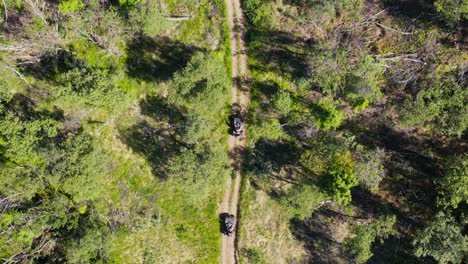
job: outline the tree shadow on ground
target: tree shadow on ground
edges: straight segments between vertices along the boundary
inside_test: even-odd
[[[417,198],[419,207],[433,208],[435,204],[435,187],[433,180],[441,176],[442,172],[437,160],[433,155],[436,150],[425,140],[395,129],[383,123],[371,121],[372,119],[367,118],[366,124],[362,124],[362,118],[357,118],[346,123],[345,125],[346,129],[356,136],[356,141],[370,149],[381,148],[388,152],[388,157],[384,162],[384,166],[387,171],[388,177],[384,180],[383,184],[391,193],[404,199],[404,197],[413,197]]]
[[[201,49],[193,46],[187,46],[180,42],[172,40],[166,37],[154,38],[147,36],[140,36],[133,39],[128,43],[126,69],[127,67],[127,72],[130,77],[145,81],[166,81],[170,79],[176,71],[183,69],[187,64],[193,54]]]
[[[299,172],[297,168],[297,163],[301,155],[302,151],[297,145],[292,142],[284,141],[278,141],[262,138],[256,142],[254,148],[244,149],[244,160],[243,169],[255,176],[252,178],[254,187],[260,185],[254,181],[267,179],[269,180],[278,181],[289,184],[298,182],[297,181],[296,177]],[[278,197],[281,191],[274,188],[266,190],[272,197]]]
[[[311,263],[330,264],[341,263],[338,261],[344,257],[340,249],[342,244],[334,239],[331,234],[332,232],[330,222],[330,214],[325,212],[328,210],[324,208],[314,212],[312,216],[302,220],[296,218],[290,219],[290,229],[294,237],[298,240],[303,242],[309,254],[306,262]]]
[[[435,26],[442,30],[455,33],[456,30],[463,30],[463,26],[461,22],[458,26],[447,21],[438,13],[434,5],[435,1],[431,0],[381,0],[385,9],[387,10],[387,14],[401,20],[406,25],[409,27],[415,27],[421,29],[429,29]],[[443,40],[443,42],[447,42],[449,40]],[[452,45],[454,43],[444,43]]]
[[[358,188],[353,188],[353,204],[363,212],[372,212],[380,205],[385,204],[398,219],[395,227],[398,231],[398,237],[390,237],[384,240],[384,244],[374,243],[373,248],[374,256],[369,263],[400,263],[403,259],[409,263],[421,263],[421,259],[416,259],[411,252],[412,247],[411,242],[417,230],[425,225],[427,221],[437,210],[436,205],[437,191],[434,180],[443,176],[442,166],[438,157],[465,151],[467,147],[461,142],[455,143],[450,140],[445,142],[398,130],[386,124],[384,120],[375,117],[371,118],[359,117],[347,122],[344,126],[347,130],[356,136],[356,141],[370,149],[381,148],[387,152],[384,164],[387,176],[380,185],[381,192],[371,193]],[[424,263],[433,263],[429,261]]]
[[[234,149],[233,149],[229,151],[229,156],[231,163],[232,164],[230,164],[233,169],[234,173],[235,172],[239,171],[243,169],[242,162],[245,159],[241,158],[245,156],[246,150],[244,147],[240,146],[235,146]],[[237,176],[233,173],[231,176],[233,179]]]
[[[273,31],[265,33],[255,32],[250,33],[255,36],[256,40],[264,44],[258,47],[254,47],[249,50],[249,55],[256,58],[260,63],[251,66],[253,70],[261,68],[278,73],[288,73],[294,78],[308,77],[310,73],[309,67],[306,60],[308,53],[313,46],[307,41],[288,32],[280,31]]]
[[[168,168],[168,161],[177,154],[179,153],[180,145],[173,133],[169,129],[156,127],[145,120],[142,120],[129,128],[119,131],[121,140],[135,152],[143,156],[149,163],[155,176],[162,180],[166,180],[167,178],[166,172]]]
[[[80,68],[84,67],[84,63],[73,56],[71,52],[64,50],[59,50],[57,51],[50,51],[45,53],[40,56],[38,61],[33,63],[25,63],[23,64],[20,60],[18,63],[18,67],[22,73],[32,76],[37,79],[42,80],[54,81],[57,74],[63,73],[78,67]]]
[[[433,1],[427,0],[382,0],[384,7],[388,9],[388,14],[392,16],[401,18],[409,22],[412,21],[414,24],[415,20],[418,24],[425,23],[429,23],[433,22],[436,15],[436,11],[433,5]]]
[[[404,212],[397,205],[385,200],[381,197],[366,190],[360,187],[352,188],[352,195],[353,199],[351,204],[355,206],[358,214],[370,218],[376,218],[381,215],[395,215],[397,218],[397,222],[395,225],[395,229],[397,230],[398,236],[390,236],[384,239],[382,244],[377,239],[372,245],[372,250],[373,256],[369,261],[369,263],[403,263],[400,261],[405,260],[405,263],[418,263],[418,259],[411,253],[412,245],[411,246],[412,236],[416,231],[415,227],[421,225],[412,218],[414,212]]]
[[[153,174],[162,180],[167,180],[168,161],[173,157],[180,153],[180,149],[187,146],[179,140],[178,130],[184,123],[185,118],[184,114],[186,110],[166,102],[161,98],[157,96],[150,96],[140,101],[141,113],[153,119],[150,123],[147,119],[142,119],[135,124],[128,128],[118,130],[122,141],[134,151],[144,157],[149,163],[152,169]]]
[[[146,116],[148,116],[159,122],[165,122],[171,125],[179,126],[185,122],[185,117],[187,110],[180,107],[169,103],[165,101],[165,99],[158,96],[148,96],[140,102],[141,113]]]
[[[37,105],[35,101],[29,97],[25,95],[20,93],[16,93],[10,101],[4,105],[7,110],[14,112],[16,117],[18,117],[22,120],[26,120],[31,121],[31,120],[47,118],[51,118],[57,121],[62,121],[65,119],[64,115],[64,111],[54,106],[52,111],[46,109],[37,111],[39,110],[36,109]]]

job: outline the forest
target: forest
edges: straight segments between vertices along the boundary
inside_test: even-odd
[[[228,146],[229,116],[231,112],[232,58],[226,4],[223,0],[1,0],[0,11],[0,263],[219,263],[222,237],[218,215],[227,179],[233,175]],[[236,251],[239,263],[464,263],[468,262],[468,0],[242,0],[246,32],[241,36],[247,45],[249,106],[244,115],[247,145],[242,150],[242,181],[237,223]]]

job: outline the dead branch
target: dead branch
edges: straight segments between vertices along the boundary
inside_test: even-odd
[[[13,255],[9,258],[5,260],[4,264],[13,263],[17,263],[21,261],[19,260],[15,260],[16,257],[21,255],[25,253],[26,249],[23,249],[23,250]]]
[[[25,77],[25,76],[18,71],[12,67],[3,63],[1,64],[4,68],[8,69],[12,71],[25,82],[29,85],[30,84],[28,80]]]
[[[386,61],[400,61],[398,60],[409,61],[419,63],[425,64],[424,63],[424,62],[420,60],[416,59],[409,58],[398,56],[397,57],[389,58],[381,58],[381,60]]]
[[[386,8],[373,15],[365,19],[365,21],[369,21],[373,19],[381,14],[382,14],[388,11],[389,8]]]
[[[28,50],[24,47],[20,46],[21,47],[6,46],[2,46],[1,48],[0,46],[0,51],[9,51],[20,52]]]
[[[420,63],[424,64],[424,61],[415,58],[419,57],[417,56],[419,55],[414,53],[412,54],[402,54],[397,56],[391,57],[387,57],[379,55],[374,55],[374,57],[379,59],[383,61],[398,61],[402,60],[405,61],[409,61],[413,62]],[[385,55],[392,55],[395,53],[389,53]]]
[[[25,0],[26,4],[28,4],[31,8],[34,14],[41,18],[42,22],[43,20],[44,25],[48,25],[47,20],[46,22],[45,16],[41,9],[38,6],[37,0],[33,1],[34,0]]]
[[[171,17],[166,17],[166,20],[171,21],[179,21],[188,20],[192,18],[192,16],[175,16]]]
[[[314,208],[314,210],[316,210],[320,208],[325,205],[333,202],[333,200],[327,200],[320,202],[319,205]]]
[[[405,35],[411,35],[414,33],[412,32],[405,32],[397,30],[394,29],[386,26],[377,22],[375,22],[376,24],[377,25],[388,30],[398,33]]]

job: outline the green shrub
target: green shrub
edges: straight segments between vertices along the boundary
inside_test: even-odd
[[[457,224],[454,218],[441,212],[436,215],[434,220],[425,228],[419,231],[413,243],[415,249],[414,254],[419,257],[431,256],[437,261],[442,264],[449,263],[457,264],[462,262],[465,254],[468,250],[468,237],[464,235],[461,226]]]
[[[247,260],[249,264],[265,264],[268,262],[266,261],[265,261],[264,257],[261,251],[255,248],[242,248],[240,251],[240,255]]]
[[[449,135],[461,136],[468,128],[468,89],[466,89],[466,81],[460,80],[456,72],[453,72],[433,81],[427,80],[420,84],[421,88],[414,101],[409,99],[406,100],[400,112],[400,123],[405,126],[409,126],[422,125],[432,129],[434,132]]]
[[[331,100],[320,100],[312,111],[312,112],[316,119],[315,124],[318,128],[320,128],[324,130],[328,130],[332,128],[336,128],[340,126],[343,119],[343,112],[336,108],[334,102]]]
[[[287,191],[285,196],[281,199],[281,203],[287,208],[292,218],[293,217],[297,217],[303,219],[311,215],[313,209],[319,205],[321,201],[325,200],[325,197],[318,187],[312,185],[304,184],[297,184],[292,187]]]
[[[396,221],[396,216],[388,216],[383,218],[382,218],[371,224],[359,224],[354,226],[352,230],[352,236],[345,241],[344,246],[348,251],[354,259],[355,263],[360,264],[366,263],[373,255],[372,250],[372,245],[375,241],[377,237],[386,238],[390,234],[396,233],[393,227]]]
[[[294,103],[289,92],[281,90],[275,95],[273,99],[275,106],[282,115],[288,115],[294,108]]]
[[[119,4],[121,5],[130,6],[138,4],[144,2],[144,0],[119,0]]]
[[[449,24],[453,24],[463,19],[468,19],[468,0],[438,0],[434,2],[434,5],[436,9],[441,15]]]
[[[371,151],[367,151],[361,154],[358,154],[358,158],[355,164],[355,174],[359,181],[361,185],[367,188],[371,191],[376,191],[385,174],[383,162],[383,158],[385,157],[385,152],[381,149],[377,148],[377,149]]]
[[[313,85],[321,92],[327,95],[335,96],[337,94],[342,93],[345,87],[347,77],[350,65],[347,61],[348,52],[340,50],[336,52],[328,51],[321,51],[316,53],[311,57],[308,58],[308,63],[309,67],[312,71],[312,75],[310,79]]]
[[[277,24],[276,17],[277,17],[274,10],[274,3],[268,1],[258,0],[247,0],[243,1],[244,9],[246,15],[249,21],[252,25],[255,30],[265,31],[270,30],[275,28]]]
[[[113,76],[109,74],[107,70],[95,69],[83,67],[75,67],[75,68],[60,74],[56,78],[59,85],[57,86],[51,91],[54,97],[64,101],[71,105],[75,105],[87,107],[99,107],[108,111],[113,111],[116,107],[121,105],[124,93],[124,92],[116,81]]]
[[[61,2],[60,0],[59,6],[58,6],[61,13],[65,15],[71,13],[78,11],[84,8],[85,6],[85,4],[81,1],[83,0],[62,0]]]
[[[468,155],[466,154],[450,158],[446,162],[445,176],[438,180],[439,186],[442,188],[439,192],[439,203],[445,206],[450,206],[456,209],[460,203],[463,202],[468,203]]]
[[[335,201],[339,204],[345,205],[352,201],[351,192],[351,188],[358,185],[358,181],[354,173],[354,166],[350,153],[346,153],[338,156],[333,160],[328,168],[326,173],[322,177],[322,181],[324,188],[332,198]]]
[[[254,141],[259,139],[263,137],[264,138],[268,139],[277,140],[284,135],[284,132],[278,119],[274,118],[270,118],[268,119],[260,121],[262,122],[258,125],[253,125],[251,131],[252,131],[251,140]]]

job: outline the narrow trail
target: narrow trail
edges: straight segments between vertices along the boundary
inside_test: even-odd
[[[247,78],[247,58],[244,40],[245,29],[244,24],[244,18],[240,0],[225,0],[227,11],[227,15],[229,26],[232,57],[232,78],[233,82],[232,89],[232,105],[239,105],[243,114],[245,114],[248,103],[248,94],[246,82]],[[244,134],[241,138],[237,138],[230,136],[228,141],[230,154],[231,153],[230,164],[234,169],[234,177],[230,177],[226,183],[225,189],[225,193],[222,204],[220,206],[220,213],[226,212],[237,217],[239,212],[238,205],[241,182],[241,174],[242,150],[246,143],[246,128],[244,124]],[[222,257],[221,262],[224,264],[234,264],[238,262],[237,258],[236,243],[236,233],[229,237],[223,235],[222,244]]]

